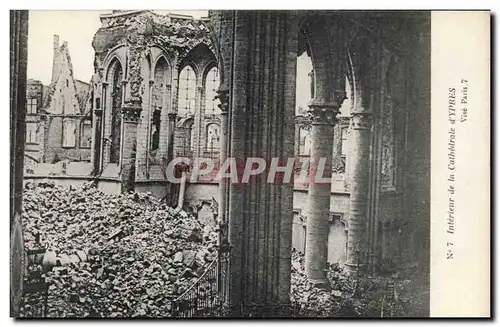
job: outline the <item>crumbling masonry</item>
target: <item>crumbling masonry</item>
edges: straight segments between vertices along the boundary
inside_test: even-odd
[[[219,181],[218,196],[218,219],[229,230],[221,242],[230,245],[229,291],[233,315],[250,315],[264,307],[286,312],[289,304],[290,268],[296,206],[302,196],[305,231],[303,236],[307,276],[320,287],[325,284],[325,266],[333,243],[343,246],[345,269],[351,273],[390,272],[402,267],[418,266],[428,273],[429,258],[430,60],[430,15],[426,12],[323,12],[307,11],[269,12],[223,11],[211,12],[210,20],[171,15],[163,16],[147,11],[126,11],[101,16],[102,26],[96,33],[93,44],[96,53],[92,92],[93,127],[92,158],[95,178],[105,187],[106,183],[119,183],[121,190],[143,190],[155,183],[165,183],[164,163],[177,156],[220,158],[277,157],[285,160],[301,152],[300,124],[305,124],[310,132],[310,158],[326,158],[327,178],[342,172],[344,192],[337,192],[333,177],[326,183],[310,183],[298,193],[298,185],[266,183],[263,173],[247,184],[229,184],[225,178]],[[296,59],[305,51],[312,60],[311,99],[307,113],[295,118]],[[329,242],[333,206],[343,204],[341,221],[347,232],[340,242]],[[347,135],[350,145],[344,158],[339,157],[339,135]],[[191,185],[188,189],[194,197],[207,191]],[[350,112],[338,115],[347,100]],[[166,195],[172,197],[177,190],[171,188]]]

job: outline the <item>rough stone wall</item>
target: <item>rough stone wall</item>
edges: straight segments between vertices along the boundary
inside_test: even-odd
[[[81,123],[85,116],[86,106],[86,96],[82,90],[79,93],[77,89],[77,83],[73,75],[73,70],[67,42],[64,42],[59,46],[59,36],[54,36],[53,59],[53,69],[51,83],[48,89],[48,93],[41,109],[43,117],[40,121],[40,129],[39,127],[40,138],[43,142],[42,162],[51,163],[65,160],[74,161],[90,161],[91,151],[87,148],[81,148]],[[72,121],[75,125],[75,145],[71,147],[63,147],[63,121]],[[78,80],[79,88],[84,89],[89,85]]]
[[[46,139],[44,150],[43,162],[50,163],[54,163],[65,160],[72,161],[90,161],[91,149],[80,147],[80,142],[81,132],[80,134],[81,123],[84,118],[82,115],[75,116],[49,115],[45,123]],[[75,138],[75,147],[63,147],[63,121],[70,120],[74,121],[76,127]]]
[[[80,113],[80,105],[78,101],[76,85],[73,76],[73,71],[67,42],[63,42],[61,46],[54,44],[54,64],[53,71],[56,75],[52,77],[52,81],[49,90],[49,94],[45,107],[48,112],[52,114],[65,114],[67,115]]]

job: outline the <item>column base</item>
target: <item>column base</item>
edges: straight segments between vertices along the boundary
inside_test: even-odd
[[[367,264],[352,263],[346,262],[344,265],[344,269],[347,273],[352,274],[358,274],[359,272],[363,272],[366,270],[367,266]]]

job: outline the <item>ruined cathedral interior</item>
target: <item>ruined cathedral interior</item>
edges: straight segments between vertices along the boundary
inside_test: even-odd
[[[45,167],[63,164],[65,171],[51,176],[58,181],[79,184],[92,180],[99,190],[108,193],[149,192],[174,207],[178,205],[204,223],[212,225],[220,230],[219,247],[228,253],[224,290],[231,316],[251,316],[264,307],[273,309],[267,315],[280,315],[290,309],[292,254],[297,251],[304,255],[306,276],[316,288],[327,288],[327,265],[338,264],[351,276],[389,276],[406,269],[420,272],[425,285],[429,285],[430,207],[430,14],[426,12],[314,11],[209,11],[209,17],[199,19],[178,15],[161,15],[145,10],[135,11],[114,11],[101,16],[101,27],[96,31],[92,44],[95,51],[94,74],[81,93],[72,77],[65,80],[75,84],[71,110],[60,123],[54,123],[62,115],[50,105],[64,86],[54,75],[44,102],[39,91],[40,110],[26,116],[41,125],[35,166]],[[179,185],[168,183],[165,164],[178,157],[214,159],[216,171],[227,158],[326,158],[328,183],[317,183],[313,180],[288,183],[267,183],[266,176],[252,176],[248,184],[230,183],[227,178],[190,179],[189,167],[178,173],[188,177]],[[76,135],[76,147],[64,146],[55,161],[50,135],[51,128]],[[24,169],[25,180],[36,181],[52,177],[41,171]],[[61,59],[60,66],[71,73],[71,60]],[[77,121],[65,130],[64,119]],[[70,165],[82,168],[70,173]]]

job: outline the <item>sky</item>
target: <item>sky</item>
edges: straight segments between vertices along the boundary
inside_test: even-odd
[[[34,10],[29,12],[28,61],[28,78],[39,80],[45,85],[49,85],[51,80],[53,53],[53,35],[59,35],[59,42],[67,41],[73,67],[74,77],[88,83],[93,74],[94,50],[91,45],[94,35],[101,25],[100,16],[111,11],[79,11],[75,10],[67,11]],[[310,90],[308,74],[312,70],[312,65],[308,56],[304,54],[298,58],[297,73],[296,107],[306,107],[310,97]],[[208,16],[208,11],[158,11],[154,11],[161,14],[172,13],[188,15],[198,18]]]
[[[31,78],[42,81],[43,84],[48,85],[51,79],[53,54],[53,35],[59,35],[60,43],[67,41],[73,67],[75,78],[87,82],[89,81],[93,73],[94,51],[92,47],[92,42],[94,35],[101,25],[99,18],[101,14],[109,13],[109,10],[105,11],[58,11],[36,10],[29,12],[28,60],[28,78]],[[194,16],[196,18],[208,16],[208,11],[169,11],[169,12]],[[164,14],[168,11],[154,11]]]

